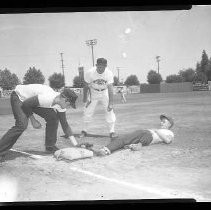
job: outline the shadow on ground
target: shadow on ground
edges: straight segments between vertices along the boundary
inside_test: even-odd
[[[100,138],[109,137],[105,135],[100,135],[96,134],[87,133],[86,137],[91,137]],[[80,134],[74,134],[75,137],[79,138],[80,136]]]

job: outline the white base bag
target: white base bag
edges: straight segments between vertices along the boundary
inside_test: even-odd
[[[54,153],[54,157],[58,160],[73,160],[86,158],[93,157],[93,152],[87,149],[78,147],[69,147],[71,148],[66,148],[58,150]]]

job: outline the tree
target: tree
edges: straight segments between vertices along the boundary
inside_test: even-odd
[[[118,77],[115,76],[113,77],[114,81],[113,85],[116,86],[120,85],[119,84],[119,82]]]
[[[205,50],[203,50],[200,64],[199,62],[197,62],[196,67],[196,74],[194,79],[194,83],[195,82],[199,81],[197,82],[207,83],[208,80],[211,80],[211,66],[209,58],[208,60],[208,55],[207,55]]]
[[[205,73],[201,72],[197,72],[194,78],[193,82],[195,83],[199,82],[205,84],[207,84],[207,77]]]
[[[1,86],[3,90],[10,90],[14,89],[16,85],[20,84],[20,80],[18,78],[16,74],[13,74],[9,71],[11,70],[6,69],[5,70],[1,71],[3,70],[0,70],[0,86]]]
[[[140,83],[136,75],[131,75],[127,77],[125,83],[126,86],[139,85],[140,85]]]
[[[35,67],[31,68],[31,66],[27,71],[25,75],[24,76],[23,80],[23,84],[43,84],[45,81],[45,79],[41,71],[36,69]]]
[[[53,74],[48,78],[50,87],[54,88],[52,89],[57,89],[57,90],[65,86],[64,77],[61,73],[55,73]]]
[[[195,76],[195,71],[191,68],[189,68],[185,70],[181,70],[180,69],[179,74],[183,79],[183,82],[192,82],[193,81]]]
[[[196,71],[195,69],[196,73],[201,72],[201,66],[199,62],[197,62],[196,67]]]
[[[78,88],[83,88],[84,86],[84,79],[79,76],[75,76],[73,80],[73,87]]]
[[[205,50],[203,50],[202,54],[202,58],[200,64],[201,68],[201,72],[205,73],[205,75],[208,69],[209,62],[208,55],[207,55]]]
[[[208,65],[206,72],[207,78],[210,82],[211,80],[211,57],[210,57]]]
[[[172,74],[174,75],[170,75],[166,77],[166,83],[176,83],[183,82],[183,77],[180,75]]]
[[[198,82],[206,84],[208,79],[207,78],[206,74],[203,72],[202,73],[201,65],[198,61],[197,63],[196,66],[196,73],[193,81],[194,83]]]
[[[162,78],[160,74],[153,70],[151,70],[148,72],[147,79],[148,83],[151,84],[160,84],[160,83],[162,80]]]

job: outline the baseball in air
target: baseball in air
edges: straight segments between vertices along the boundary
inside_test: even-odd
[[[131,32],[131,28],[126,28],[125,30],[125,34],[129,34]]]
[[[127,55],[124,51],[122,54],[123,59],[124,58],[128,57],[127,56]]]

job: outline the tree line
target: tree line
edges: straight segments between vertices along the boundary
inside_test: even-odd
[[[202,51],[201,61],[196,63],[196,68],[194,69],[190,68],[181,70],[176,74],[168,75],[165,81],[166,83],[183,82],[191,82],[195,83],[199,82],[205,84],[209,81],[211,81],[211,58],[209,59],[207,54],[205,50]],[[3,70],[0,69],[0,87],[4,90],[10,90],[14,89],[16,85],[21,84],[21,80],[16,75],[6,68]],[[45,84],[45,78],[41,71],[34,67],[30,67],[26,72],[23,78],[22,84]],[[59,89],[65,86],[65,82],[64,77],[61,73],[54,72],[48,79],[50,86],[55,89]],[[124,82],[120,82],[116,76],[114,76],[114,86],[119,86],[124,85],[129,86],[136,85],[140,85],[137,75],[129,75]],[[149,70],[147,77],[147,82],[150,84],[160,84],[163,80],[161,75],[154,70]],[[73,80],[73,87],[78,88],[82,88],[84,85],[84,79],[79,76],[75,76]]]
[[[205,50],[203,50],[201,58],[201,61],[196,63],[196,65],[195,69],[190,68],[181,70],[176,74],[168,75],[166,78],[165,82],[168,83],[190,82],[197,83],[207,84],[208,81],[211,81],[211,56],[209,59]],[[163,81],[162,76],[155,71],[154,70],[150,70],[147,77],[148,84],[158,84]]]
[[[1,86],[3,90],[10,90],[14,89],[16,85],[21,84],[21,82],[17,75],[13,73],[13,74],[6,68],[3,70],[0,69],[0,88]],[[45,78],[42,72],[34,67],[30,67],[24,75],[22,84],[44,84],[45,82]],[[64,78],[64,76],[60,73],[54,73],[48,78],[49,84],[50,86],[55,89],[59,89],[65,85]]]

